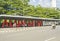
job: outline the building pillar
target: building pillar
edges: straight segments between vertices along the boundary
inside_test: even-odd
[[[17,27],[20,27],[22,25],[21,20],[18,20]]]
[[[29,23],[31,23],[31,27],[32,25],[34,28],[35,24],[35,20],[31,20],[33,21]]]
[[[15,20],[14,19],[13,27],[16,27],[17,25],[17,21]]]
[[[9,27],[13,27],[12,20],[9,20]]]
[[[31,27],[34,25],[33,21],[28,21],[28,26]]]
[[[22,20],[22,25],[23,27],[27,25],[26,24],[25,20]]]
[[[8,27],[8,23],[6,19],[5,18],[3,24],[2,22],[2,27],[6,26],[7,27]]]
[[[37,20],[39,21],[37,21],[37,26],[42,26],[42,21]]]

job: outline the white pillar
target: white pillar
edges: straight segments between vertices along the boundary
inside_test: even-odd
[[[56,0],[51,0],[51,6],[52,8],[56,8]]]

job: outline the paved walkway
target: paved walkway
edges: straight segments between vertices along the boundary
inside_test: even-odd
[[[0,32],[3,32],[1,33],[6,32],[15,32],[26,31],[36,29],[45,30],[49,30],[53,28],[50,26],[43,26],[41,27],[23,27],[11,28],[0,28]]]
[[[49,26],[46,26],[42,27],[30,27],[18,28],[8,28],[0,29],[0,31],[1,33],[0,34],[0,41],[60,41],[60,26],[57,26],[56,29],[51,29],[51,27]],[[3,32],[1,32],[1,31],[5,31]]]

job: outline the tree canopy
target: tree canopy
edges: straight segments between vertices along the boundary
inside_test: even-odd
[[[30,5],[28,4],[29,0],[0,0],[0,14],[4,14],[13,15],[18,15],[31,16],[37,17],[50,18],[58,18],[59,20],[60,16],[60,9],[59,11],[54,9],[55,8],[46,8],[42,7],[39,5],[35,7],[36,6]]]

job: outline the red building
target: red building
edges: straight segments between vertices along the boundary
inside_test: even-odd
[[[43,21],[47,21],[51,22],[51,21],[55,22],[60,21],[60,18],[59,20],[57,19],[51,19],[43,18],[35,17],[23,16],[19,16],[7,15],[0,15],[0,19],[1,21],[4,20],[4,21],[0,23],[0,24],[2,28],[7,27],[32,27],[39,26],[43,26]],[[8,21],[9,19],[9,23]]]

